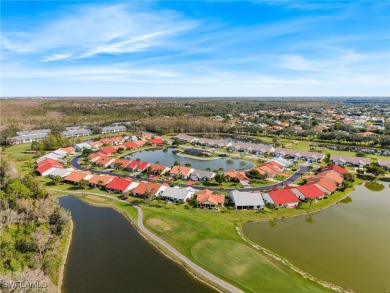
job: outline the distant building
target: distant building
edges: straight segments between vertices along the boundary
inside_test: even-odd
[[[119,125],[115,126],[103,127],[102,126],[101,131],[102,134],[111,133],[126,131],[127,130],[125,126],[121,125]]]
[[[66,138],[73,137],[75,137],[88,136],[93,134],[92,130],[84,126],[74,126],[72,127],[66,127],[66,129],[65,130],[61,132],[61,135]]]
[[[45,139],[48,135],[50,131],[50,129],[40,129],[38,130],[26,131],[16,132],[17,136],[12,139],[16,144],[29,143],[37,141],[41,141]]]

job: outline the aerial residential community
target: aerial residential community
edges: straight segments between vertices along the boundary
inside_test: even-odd
[[[0,292],[90,293],[153,292],[161,293],[262,292],[330,292],[365,293],[390,292],[390,107],[389,2],[384,0],[340,1],[283,0],[239,1],[31,1],[21,0],[1,2],[0,118]]]
[[[207,131],[203,132],[195,128],[203,126],[196,123],[186,132],[169,132],[169,127],[154,128],[149,125],[150,119],[142,119],[111,122],[108,126],[89,124],[75,126],[57,125],[47,128],[18,130],[11,133],[9,129],[4,129],[4,158],[10,161],[5,166],[18,169],[32,182],[53,196],[73,195],[93,205],[115,206],[115,200],[132,208],[139,206],[147,216],[144,228],[135,222],[134,215],[125,209],[125,213],[141,232],[143,228],[154,232],[162,240],[165,234],[169,235],[174,223],[171,218],[178,213],[183,220],[196,222],[203,217],[207,222],[216,221],[217,225],[233,224],[242,243],[251,243],[251,239],[241,235],[247,230],[245,222],[268,221],[274,226],[277,220],[302,215],[310,222],[317,211],[349,199],[349,194],[360,184],[373,191],[385,188],[382,182],[390,179],[390,152],[386,146],[388,139],[390,110],[386,103],[379,109],[373,104],[357,105],[351,102],[356,113],[371,106],[376,116],[368,116],[358,128],[359,122],[346,121],[343,114],[328,123],[328,129],[350,127],[361,130],[353,137],[357,138],[373,124],[379,126],[365,142],[350,140],[340,141],[320,136],[330,131],[324,129],[319,133],[311,132],[310,137],[302,138],[299,131],[289,135],[268,125],[261,128],[245,125],[246,120],[232,115],[204,117],[205,122],[218,120],[223,126],[224,132]],[[345,290],[344,286],[310,276],[305,286],[316,284],[321,287],[339,291]],[[235,292],[224,279],[215,279],[212,286],[221,286]],[[265,257],[276,260],[278,255],[269,254],[272,246],[258,250]],[[175,120],[170,124],[173,129],[182,129],[181,120]],[[201,278],[206,278],[194,265],[191,271]],[[206,239],[215,233],[215,237],[222,232],[218,229],[207,233]],[[163,116],[157,123],[163,125],[171,118]],[[286,270],[299,271],[294,265],[286,265]],[[178,235],[172,243],[177,245],[183,236]],[[70,226],[64,222],[62,230],[69,232]],[[278,115],[272,109],[263,116]],[[181,253],[175,250],[170,252],[180,258]],[[319,116],[312,116],[309,120],[320,121]],[[194,235],[194,244],[202,239]],[[258,259],[253,268],[263,262]],[[12,104],[21,100],[8,100]],[[193,254],[183,253],[188,258]],[[232,119],[238,121],[232,125]]]

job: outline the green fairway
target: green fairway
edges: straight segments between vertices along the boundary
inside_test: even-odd
[[[227,211],[223,213],[214,211],[189,208],[187,209],[181,205],[164,205],[159,206],[141,205],[145,216],[145,226],[153,232],[167,241],[182,253],[191,259],[197,262],[220,277],[234,284],[247,292],[291,292],[295,290],[302,292],[318,292],[327,291],[323,287],[302,277],[286,266],[279,263],[263,253],[248,246],[241,238],[235,230],[235,223],[250,219],[255,220],[272,216],[271,212],[264,214],[251,211],[244,212],[240,211]]]
[[[193,246],[191,251],[194,258],[210,270],[219,275],[225,276],[240,285],[245,291],[258,292],[326,292],[326,289],[314,283],[297,276],[294,272],[283,267],[265,258],[254,250],[243,244],[236,241],[216,239],[205,239]]]

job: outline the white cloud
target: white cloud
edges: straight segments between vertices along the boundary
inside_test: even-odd
[[[71,54],[54,54],[50,56],[45,56],[42,60],[42,61],[47,62],[62,60],[67,59],[73,55]]]
[[[196,27],[197,23],[192,20],[186,20],[179,14],[173,11],[140,11],[134,4],[118,5],[84,5],[73,7],[61,12],[59,16],[44,20],[43,23],[37,23],[30,32],[21,34],[16,32],[5,32],[2,37],[3,47],[8,50],[18,53],[36,54],[57,51],[52,57],[44,57],[46,61],[62,60],[59,51],[66,51],[74,58],[83,58],[101,54],[117,54],[148,50],[153,47],[169,44],[172,38]]]

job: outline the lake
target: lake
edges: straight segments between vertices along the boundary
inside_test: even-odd
[[[209,168],[213,171],[222,167],[224,171],[235,169],[235,170],[252,168],[254,165],[253,163],[238,159],[220,158],[215,159],[217,160],[200,160],[184,157],[178,156],[172,152],[176,150],[175,148],[169,148],[165,150],[147,150],[138,152],[131,155],[126,156],[133,160],[139,159],[145,161],[152,163],[158,162],[163,165],[169,166],[173,166],[176,160],[181,163],[184,167],[185,163],[191,163],[192,168],[200,170],[204,170],[205,168]]]
[[[276,253],[290,261],[294,265],[316,277],[360,292],[386,292],[390,289],[390,193],[389,183],[383,182],[385,188],[380,191],[372,191],[360,184],[350,195],[340,203],[307,217],[304,216],[276,221],[276,226],[268,222],[254,223],[247,223],[243,225],[243,232],[245,236],[267,249]]]
[[[183,268],[163,255],[143,238],[125,217],[113,209],[91,206],[74,197],[66,196],[59,199],[60,205],[71,211],[74,227],[72,241],[65,269],[63,292],[92,292],[96,293],[117,292],[186,292],[190,293],[201,292],[215,292],[214,290],[194,278]]]

